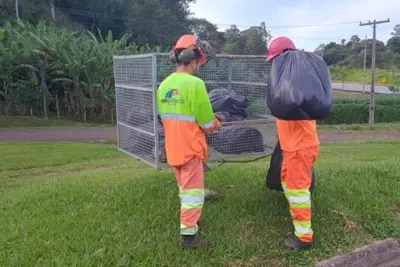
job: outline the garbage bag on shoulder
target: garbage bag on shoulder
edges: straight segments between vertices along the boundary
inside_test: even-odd
[[[332,106],[332,88],[331,79],[328,66],[321,57],[313,53],[295,50],[297,51],[288,51],[275,58],[272,63],[270,74],[268,79],[267,96],[267,103],[272,115],[283,120],[312,120],[323,119],[330,115]]]
[[[268,189],[278,191],[283,191],[283,189],[281,183],[281,171],[283,159],[283,155],[281,147],[279,141],[278,141],[274,150],[271,156],[270,165],[266,178],[266,185]],[[313,191],[315,184],[315,172],[314,167],[311,168],[312,180],[311,185],[309,191]]]

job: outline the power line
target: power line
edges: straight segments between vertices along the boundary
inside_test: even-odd
[[[56,7],[55,8],[61,11],[66,11],[62,13],[74,15],[93,15],[98,18],[108,19],[126,22],[129,22],[129,20],[116,15],[106,14],[101,12],[70,8]],[[300,28],[319,27],[330,26],[341,25],[358,24],[360,21],[345,21],[343,22],[326,23],[314,24],[310,24],[288,25],[274,25],[270,26],[266,25],[267,29]],[[235,25],[242,28],[247,28],[256,26],[258,25],[244,25],[232,23],[231,24],[223,23],[212,23],[215,25],[223,27],[229,27]],[[33,4],[27,3],[29,4],[20,4],[20,6],[31,7],[37,7]]]
[[[270,26],[266,25],[266,28],[269,29],[288,28],[301,28],[316,27],[331,26],[340,25],[357,24],[360,22],[358,21],[347,21],[347,22],[327,23],[316,24],[290,25],[274,25]],[[221,26],[230,26],[235,25],[238,27],[252,27],[256,25],[250,25],[230,24],[216,24],[214,25]]]

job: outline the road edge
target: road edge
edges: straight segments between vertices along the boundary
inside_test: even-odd
[[[400,266],[400,237],[395,237],[393,238],[389,238],[384,240],[380,240],[357,249],[355,251],[342,255],[336,256],[326,260],[319,262],[314,265],[316,267],[349,267],[347,266],[356,267],[369,267],[386,266],[385,264],[390,262],[392,265],[394,261],[397,265],[394,266]]]

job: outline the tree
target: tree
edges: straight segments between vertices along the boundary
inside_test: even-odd
[[[314,51],[314,53],[322,57],[323,57],[325,49],[325,44],[320,44]]]
[[[41,20],[56,22],[57,24],[66,26],[81,30],[89,30],[95,34],[101,34],[104,38],[110,29],[116,38],[120,38],[126,33],[130,33],[133,41],[140,44],[161,45],[171,45],[181,35],[190,31],[190,24],[189,17],[191,14],[189,5],[196,0],[2,0],[4,5],[0,1],[0,23],[4,23],[6,17],[6,20],[15,19],[15,6],[18,2],[19,17],[23,20],[36,24]]]
[[[223,51],[228,54],[252,54],[265,55],[267,52],[267,45],[271,38],[270,34],[267,30],[264,21],[258,26],[254,26],[242,31],[239,30],[236,25],[231,25],[231,27],[225,31],[224,35],[225,37],[225,43]]]
[[[106,34],[110,29],[114,34],[116,36],[121,37],[124,33],[127,14],[123,0],[53,0],[56,10],[62,16],[57,16],[59,23],[71,26],[78,29],[87,29],[97,34],[99,29]],[[48,14],[51,14],[51,10],[49,10]]]
[[[271,38],[270,34],[269,33],[266,29],[265,23],[263,23],[259,26],[254,26],[242,32],[244,40],[245,40],[243,48],[243,52],[244,54],[255,55],[265,54],[267,53],[268,43]]]
[[[361,40],[358,35],[354,35],[350,38],[349,43],[352,44],[359,44]]]
[[[397,24],[394,28],[393,32],[390,34],[393,36],[399,37],[400,35],[400,24]]]
[[[195,0],[149,0],[145,1],[141,0],[126,0],[127,16],[128,20],[126,25],[129,33],[131,33],[133,39],[136,43],[141,44],[168,46],[172,45],[180,36],[190,31],[190,22],[189,15],[191,15],[189,5]]]
[[[387,48],[391,51],[395,53],[400,54],[400,36],[395,36],[391,38],[387,41]]]
[[[334,65],[338,63],[346,58],[346,54],[345,53],[341,48],[337,47],[331,49],[329,49],[324,53],[323,58],[328,65]]]
[[[225,42],[224,32],[219,32],[217,26],[213,24],[205,19],[197,18],[193,18],[191,19],[190,20],[190,26],[191,32],[195,34],[201,38],[203,40],[209,41],[211,45],[215,48],[218,53],[221,52],[222,49]]]
[[[225,31],[224,35],[225,37],[226,42],[224,46],[223,51],[228,54],[241,54],[243,51],[245,40],[241,32],[237,27],[236,25],[231,25],[231,27]]]
[[[256,27],[252,27],[242,32],[244,36],[243,36],[245,40],[243,48],[243,54],[250,54],[248,55],[255,54],[265,54],[267,50],[267,43],[263,41],[262,37],[259,33],[258,29]]]

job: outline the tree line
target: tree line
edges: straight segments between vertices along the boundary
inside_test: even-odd
[[[346,66],[352,68],[358,68],[362,69],[364,65],[364,52],[366,47],[366,66],[371,68],[372,54],[372,39],[370,38],[366,40],[357,35],[353,35],[348,40],[342,39],[340,43],[332,42],[326,44],[322,44],[316,48],[314,52],[322,56],[328,65]],[[378,68],[387,69],[400,68],[400,24],[395,26],[390,39],[385,43],[379,40],[376,41],[376,67]]]
[[[207,40],[220,52],[239,54],[255,54],[266,53],[267,43],[271,37],[264,22],[242,31],[233,25],[225,32],[218,31],[218,26],[204,19],[193,17],[189,7],[196,0],[1,0],[0,5],[0,25],[7,21],[19,19],[35,24],[42,20],[51,21],[60,26],[78,30],[88,30],[97,35],[98,31],[105,36],[110,30],[117,40],[128,33],[128,41],[139,45],[160,46],[164,47],[171,46],[183,33],[194,33]]]
[[[9,20],[21,19],[36,25],[41,20],[51,21],[60,26],[76,30],[88,30],[96,35],[99,33],[106,36],[110,30],[117,40],[128,33],[128,41],[140,45],[169,47],[184,33],[194,33],[207,40],[214,46],[219,53],[240,54],[265,54],[267,50],[267,45],[272,36],[264,22],[244,30],[240,30],[235,24],[223,32],[219,31],[217,26],[203,18],[193,17],[189,7],[196,0],[1,0],[0,5],[0,26]],[[367,48],[367,68],[371,63],[372,38],[367,40],[354,34],[348,40],[342,39],[340,43],[332,42],[320,45],[314,52],[320,54],[329,65],[347,66],[353,68],[363,68],[365,43]],[[377,67],[387,69],[400,67],[400,25],[397,25],[392,32],[392,36],[387,43],[377,40],[377,54],[376,63]]]

